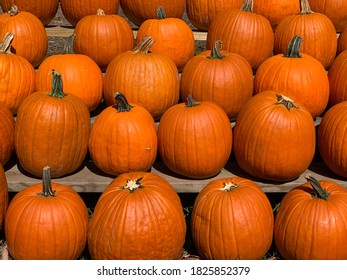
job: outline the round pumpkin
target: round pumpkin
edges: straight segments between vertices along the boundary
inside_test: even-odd
[[[346,260],[347,256],[347,245],[345,237],[347,233],[347,225],[345,221],[347,214],[347,190],[338,184],[330,180],[318,180],[311,176],[306,175],[307,182],[291,190],[283,197],[276,215],[274,231],[274,238],[276,247],[281,255],[284,259],[305,260]]]
[[[5,234],[7,246],[11,257],[16,260],[73,260],[78,258],[84,250],[87,240],[87,234],[89,218],[89,214],[86,205],[80,196],[70,186],[51,182],[50,171],[49,167],[45,167],[43,171],[42,182],[27,187],[17,193],[11,201],[8,207],[5,219]]]
[[[123,173],[135,171],[146,171],[150,169],[156,159],[157,151],[157,136],[155,123],[153,118],[149,112],[141,106],[136,104],[129,104],[124,95],[120,93],[116,93],[115,98],[118,104],[110,106],[102,111],[97,117],[93,124],[89,141],[89,153],[94,164],[100,169],[106,173],[117,176]]]
[[[211,101],[223,108],[231,121],[235,120],[241,108],[245,103],[253,94],[253,72],[251,66],[245,58],[238,54],[220,50],[222,42],[217,40],[212,50],[205,51],[195,56],[188,61],[182,72],[180,83],[181,100],[186,100],[189,94],[197,101]]]
[[[14,117],[12,113],[4,104],[0,103],[0,163],[1,165],[5,165],[9,160],[13,154],[14,150],[14,137],[15,121]]]
[[[272,91],[264,91],[252,97],[242,108],[235,123],[234,130],[233,148],[235,157],[238,164],[242,169],[252,176],[263,179],[273,181],[289,181],[298,177],[308,168],[312,161],[315,153],[316,139],[316,134],[315,125],[311,115],[307,109],[299,102],[293,101],[282,92]]]
[[[119,15],[115,14],[106,14],[103,10],[99,9],[95,14],[86,16],[77,23],[73,33],[77,36],[76,37],[73,42],[73,49],[75,53],[87,55],[91,58],[98,64],[102,71],[105,71],[111,60],[120,53],[131,50],[134,45],[134,35],[127,21]]]
[[[330,87],[327,73],[322,64],[315,58],[307,54],[300,52],[302,38],[298,36],[294,36],[291,40],[285,53],[272,56],[262,63],[255,74],[254,81],[254,94],[267,90],[273,90],[287,93],[291,98],[305,106],[314,118],[323,113],[328,104]]]
[[[186,228],[186,224],[182,206],[180,199],[173,187],[163,178],[156,174],[148,172],[131,172],[121,174],[110,183],[98,200],[89,224],[88,235],[88,246],[91,257],[95,260],[105,259],[116,260],[153,260],[178,259],[181,255],[185,240]]]
[[[199,193],[194,203],[191,218],[191,227],[193,242],[201,258],[210,260],[261,259],[267,252],[272,244],[274,223],[274,217],[271,205],[267,197],[261,188],[253,181],[243,178],[235,176],[230,178],[216,179],[209,182]]]
[[[45,57],[48,49],[48,38],[44,26],[37,16],[29,12],[23,11],[19,11],[17,5],[12,5],[9,11],[0,15],[0,38],[3,38],[8,31],[16,35],[12,42],[11,50],[12,52],[25,58],[35,67],[39,65]]]
[[[51,177],[59,177],[73,172],[82,165],[87,153],[91,126],[89,110],[82,100],[73,94],[64,93],[62,90],[62,78],[59,73],[53,70],[51,91],[37,91],[25,99],[18,110],[15,128],[15,136],[14,141],[16,154],[21,167],[28,172],[34,175],[41,177],[43,168],[48,165],[51,169]]]
[[[7,210],[9,202],[9,197],[7,181],[5,172],[2,164],[0,164],[0,232],[1,234],[4,227],[5,217]]]
[[[337,46],[337,51],[336,55],[338,55],[342,52],[347,49],[347,25],[341,32],[338,37]]]
[[[152,37],[155,42],[150,51],[166,55],[174,61],[179,71],[181,71],[187,62],[194,56],[195,48],[195,41],[193,32],[186,22],[179,18],[170,18],[166,16],[164,9],[160,6],[157,10],[157,18],[153,19],[149,19],[142,23],[138,30],[136,37],[136,44],[139,44],[146,35]]]
[[[176,66],[172,59],[162,54],[150,51],[155,42],[151,37],[147,36],[131,51],[123,52],[114,58],[110,63],[105,73],[104,80],[104,97],[105,101],[108,106],[115,104],[114,93],[121,92],[127,99],[131,103],[137,104],[147,109],[156,121],[160,119],[164,112],[173,105],[177,104],[179,97],[179,82],[178,71]]]
[[[239,54],[247,60],[255,71],[263,61],[271,56],[272,54],[274,43],[274,34],[270,23],[268,19],[261,15],[253,12],[253,0],[244,0],[241,9],[228,9],[218,14],[212,22],[207,33],[207,40],[206,45],[207,49],[212,49],[214,44],[217,40],[221,40],[223,43],[223,49],[230,52]]]
[[[15,35],[9,31],[3,38],[0,47],[0,62],[1,66],[0,73],[0,80],[2,81],[0,84],[0,103],[5,105],[14,115],[17,113],[19,107],[25,98],[35,92],[35,69],[26,59],[19,55],[13,54],[11,51],[11,45]]]
[[[197,102],[189,95],[186,103],[180,103],[171,107],[165,112],[160,121],[158,127],[158,150],[161,158],[166,166],[172,171],[180,175],[191,178],[208,178],[214,176],[220,172],[227,162],[230,156],[232,148],[232,128],[228,117],[222,108],[216,104],[209,101]]]

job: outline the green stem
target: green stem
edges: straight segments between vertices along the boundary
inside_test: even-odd
[[[66,95],[63,91],[63,84],[61,75],[56,71],[53,68],[52,73],[52,91],[47,95],[49,96],[58,98],[62,98],[66,96]]]
[[[221,54],[220,49],[222,49],[222,42],[221,40],[217,40],[214,45],[211,51],[210,57],[209,55],[207,58],[212,59],[220,59],[220,60],[224,58],[225,57]]]
[[[187,100],[186,107],[188,108],[196,106],[200,105],[199,104],[195,102],[195,101],[191,95],[189,95],[187,96]]]
[[[116,102],[117,100],[117,105],[114,106],[117,107],[118,112],[129,112],[133,107],[128,102],[126,98],[122,93],[116,92],[115,96]]]
[[[285,57],[292,58],[301,58],[301,55],[300,50],[301,44],[303,40],[301,37],[296,35],[291,40],[288,45],[287,51],[285,55]]]
[[[43,168],[43,173],[42,184],[43,188],[41,193],[37,194],[44,197],[54,197],[55,195],[55,189],[53,192],[52,187],[50,172],[51,170],[49,166],[47,166]]]
[[[161,20],[162,19],[166,19],[166,14],[163,7],[161,6],[159,6],[156,11],[157,19]]]
[[[305,178],[310,184],[313,188],[314,192],[314,197],[316,197],[322,199],[327,200],[327,199],[330,195],[321,185],[318,180],[317,180],[313,177],[310,175],[306,175]]]

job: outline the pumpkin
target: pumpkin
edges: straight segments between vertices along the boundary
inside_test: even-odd
[[[165,112],[160,121],[158,127],[158,149],[161,159],[168,168],[175,173],[186,177],[199,179],[208,178],[217,175],[226,164],[230,156],[232,148],[232,128],[228,117],[222,108],[216,104],[210,101],[196,102],[189,94],[186,103],[182,102],[171,107]]]
[[[95,260],[105,259],[114,260],[145,260],[143,259],[153,260],[178,259],[181,255],[183,245],[185,241],[186,228],[186,224],[182,206],[180,199],[173,187],[163,178],[156,174],[148,172],[131,172],[121,174],[113,180],[103,192],[98,200],[91,218],[88,231],[88,246],[91,257]]]
[[[18,11],[18,7],[16,5],[12,5],[9,11],[0,15],[0,38],[3,38],[8,31],[16,35],[12,42],[11,49],[12,52],[25,58],[35,67],[39,65],[45,57],[48,49],[48,38],[43,24],[35,15],[29,12],[22,11]]]
[[[186,0],[186,13],[188,18],[192,25],[199,29],[203,31],[208,31],[209,26],[216,15],[220,12],[224,11],[228,9],[237,8],[237,9],[241,7],[243,0],[217,0],[213,1],[205,0]]]
[[[0,103],[0,158],[0,163],[1,165],[5,165],[9,160],[13,154],[14,150],[14,137],[15,121],[14,117],[12,113],[4,104]]]
[[[318,180],[311,176],[306,175],[307,182],[289,191],[283,198],[281,202],[276,215],[274,231],[274,238],[276,247],[284,259],[307,260],[333,260],[337,259],[346,260],[347,256],[347,243],[345,237],[347,233],[347,226],[345,222],[345,218],[347,214],[347,190],[338,184],[330,180]]]
[[[303,42],[301,45],[301,52],[310,55],[318,60],[323,64],[324,68],[329,69],[329,68],[335,57],[337,49],[337,41],[336,30],[332,22],[326,15],[311,11],[308,0],[301,0],[301,12],[298,14],[287,16],[278,24],[274,34],[274,54],[283,54],[286,50],[289,42],[293,36],[299,36],[303,38]]]
[[[208,50],[201,53],[189,60],[182,72],[180,85],[181,99],[186,100],[189,94],[197,101],[210,101],[215,103],[222,107],[231,121],[235,120],[239,111],[248,99],[252,97],[253,93],[253,72],[251,67],[247,60],[240,55],[221,50],[222,42],[217,40],[212,50]]]
[[[140,0],[119,0],[122,10],[125,15],[131,22],[139,27],[143,22],[149,19],[157,19],[156,9],[160,6],[162,6],[166,12],[167,17],[178,18],[182,18],[184,14],[185,8],[185,0],[172,0],[168,1],[164,0],[148,0],[144,1]]]
[[[173,105],[178,103],[179,97],[179,84],[178,71],[176,66],[172,59],[162,54],[154,52],[150,52],[152,46],[155,42],[150,36],[146,36],[133,50],[121,53],[111,61],[105,73],[104,80],[104,97],[105,101],[108,106],[115,104],[114,93],[121,92],[127,99],[131,103],[138,104],[148,110],[156,121],[160,119],[164,112]]]
[[[164,9],[160,6],[157,10],[157,18],[153,19],[149,19],[142,23],[138,30],[136,37],[136,44],[139,44],[145,36],[151,36],[156,43],[152,46],[151,51],[166,55],[174,61],[179,71],[181,71],[190,58],[194,57],[195,47],[195,41],[193,32],[186,22],[179,18],[170,18],[166,16]]]
[[[302,40],[301,36],[294,36],[289,42],[287,50],[284,54],[278,54],[269,58],[260,65],[254,77],[254,94],[267,90],[271,90],[284,92],[296,101],[302,103],[311,114],[315,118],[323,112],[327,106],[329,98],[329,80],[326,71],[321,63],[313,57],[300,51]]]
[[[84,202],[77,192],[67,185],[51,182],[50,171],[49,167],[43,168],[42,182],[27,187],[18,192],[11,201],[8,207],[5,219],[5,233],[7,245],[11,257],[17,260],[71,260],[76,259],[80,256],[86,245],[89,216],[87,208]]]
[[[337,52],[336,54],[337,56],[342,52],[347,49],[347,25],[341,32],[338,37],[337,46]]]
[[[11,52],[11,45],[15,35],[9,31],[3,38],[0,44],[0,62],[1,66],[0,73],[0,80],[2,81],[0,84],[0,103],[5,105],[13,114],[16,114],[20,105],[26,97],[35,92],[35,68],[24,58]]]
[[[217,15],[210,25],[207,34],[207,40],[206,45],[207,49],[212,49],[213,45],[217,40],[221,40],[223,43],[223,49],[227,51],[239,54],[247,60],[255,71],[263,61],[271,56],[272,54],[274,42],[274,34],[270,23],[268,19],[261,15],[253,12],[253,0],[244,0],[241,9],[229,9],[222,12]]]
[[[236,176],[231,178],[215,179],[206,184],[195,199],[191,216],[191,227],[193,242],[201,258],[212,260],[249,259],[261,259],[267,252],[272,244],[274,223],[274,217],[271,205],[267,197],[261,188],[254,182],[248,179]]]
[[[156,128],[154,120],[150,113],[144,108],[136,104],[129,104],[124,95],[120,93],[116,93],[115,98],[118,104],[110,106],[102,111],[97,117],[93,124],[89,141],[89,153],[94,164],[100,169],[106,173],[117,176],[123,173],[135,171],[146,171],[150,169],[156,159],[157,151],[157,139]]]
[[[73,42],[73,49],[75,53],[87,55],[91,58],[98,64],[102,71],[105,71],[111,60],[116,56],[121,53],[132,49],[134,45],[134,36],[131,28],[126,20],[120,16],[115,14],[107,14],[99,8],[96,14],[86,16],[77,23],[73,33],[77,36]]]
[[[0,164],[0,232],[1,234],[4,227],[5,217],[7,210],[9,202],[9,197],[7,181],[5,172],[2,164]]]
[[[37,69],[35,87],[36,91],[43,91],[51,89],[51,83],[52,75],[51,70],[54,69],[61,74],[63,82],[63,91],[77,96],[84,101],[89,110],[90,111],[94,111],[101,103],[103,95],[102,89],[103,81],[102,72],[97,64],[89,56],[81,54],[76,54],[72,52],[72,41],[76,35],[72,34],[65,43],[64,53],[60,54],[54,54],[46,58]]]
[[[107,14],[118,14],[119,4],[119,0],[60,0],[60,4],[62,12],[65,18],[71,25],[75,27],[78,22],[83,18],[90,15],[95,15],[98,9],[102,10]]]
[[[59,5],[59,0],[23,0],[0,0],[0,3],[2,8],[4,12],[8,12],[15,1],[15,3],[19,10],[29,12],[33,14],[38,17],[45,26],[49,24],[56,15]]]
[[[259,178],[272,181],[289,181],[298,177],[308,168],[312,161],[315,153],[316,139],[315,125],[311,115],[307,109],[301,103],[291,99],[282,92],[272,91],[264,91],[252,97],[241,109],[234,126],[234,142],[233,147],[235,158],[239,166],[250,175]]]
[[[90,116],[88,108],[81,99],[72,94],[62,92],[62,78],[59,73],[53,70],[52,77],[52,91],[37,91],[25,99],[18,110],[16,121],[14,138],[15,150],[18,160],[22,168],[33,175],[42,176],[42,169],[48,165],[51,169],[51,177],[59,177],[73,172],[83,164],[88,148],[88,143],[90,132]]]
[[[323,116],[319,125],[318,130],[317,142],[319,153],[322,159],[329,169],[333,171],[334,173],[346,178],[347,176],[347,161],[346,150],[347,144],[346,133],[347,129],[346,125],[347,117],[347,101],[341,101],[330,108]]]

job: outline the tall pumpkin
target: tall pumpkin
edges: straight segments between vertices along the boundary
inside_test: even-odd
[[[165,112],[160,121],[158,127],[158,151],[165,165],[172,171],[178,174],[191,178],[206,178],[214,176],[220,172],[227,162],[230,156],[232,148],[232,128],[228,117],[222,108],[211,101],[197,102],[189,95],[186,103],[180,103],[171,107]]]
[[[233,148],[235,157],[238,164],[242,169],[252,176],[263,179],[274,181],[289,181],[298,177],[308,168],[312,161],[315,153],[316,138],[315,125],[311,115],[307,109],[299,102],[294,101],[285,96],[283,92],[271,91],[263,91],[250,99],[242,108],[235,123]]]
[[[272,54],[274,42],[274,34],[270,23],[268,19],[261,15],[253,12],[253,0],[244,0],[241,9],[232,9],[226,10],[218,14],[210,25],[207,35],[207,48],[211,50],[216,40],[221,40],[223,43],[223,49],[235,53],[239,54],[245,57],[255,71],[263,61],[271,56]]]
[[[180,199],[173,187],[163,178],[156,174],[148,172],[131,172],[121,174],[110,183],[98,200],[89,224],[88,235],[88,246],[92,259],[129,260],[142,259],[153,260],[178,259],[181,255],[185,240],[186,230],[186,224]]]
[[[321,63],[313,57],[307,54],[300,52],[302,38],[298,36],[294,36],[290,41],[286,52],[282,54],[278,54],[271,57],[264,61],[255,74],[254,83],[254,94],[267,90],[273,90],[287,93],[294,100],[303,104],[309,111],[314,119],[324,111],[327,106],[329,98],[329,80],[326,71]]]
[[[142,106],[148,110],[156,121],[160,119],[164,112],[170,107],[178,102],[179,96],[179,80],[177,67],[171,58],[156,52],[150,52],[152,46],[155,42],[151,37],[146,36],[133,50],[121,53],[112,60],[105,73],[104,80],[104,98],[107,105],[112,105],[116,103],[114,96],[114,92],[121,92],[127,99],[131,103],[137,104]]]
[[[5,218],[9,202],[9,197],[7,181],[5,172],[2,164],[0,164],[0,232],[1,234],[4,227]]]
[[[201,258],[210,260],[253,259],[261,259],[267,252],[271,246],[273,237],[274,217],[271,205],[267,197],[261,188],[253,181],[243,178],[237,176],[228,178],[212,180],[200,191],[194,203],[191,218],[191,226],[193,242]]]
[[[15,151],[21,166],[28,172],[34,175],[41,177],[43,168],[48,165],[51,169],[51,177],[59,177],[73,172],[80,167],[84,160],[88,149],[88,143],[90,132],[90,115],[87,107],[80,98],[74,95],[62,92],[62,79],[59,73],[53,70],[51,91],[38,91],[26,98],[20,107],[17,114],[15,129]]]
[[[76,259],[80,256],[84,249],[87,241],[87,234],[89,218],[89,214],[86,205],[80,196],[70,186],[51,182],[50,171],[49,166],[43,169],[42,182],[27,187],[17,193],[11,201],[7,210],[5,221],[5,235],[8,249],[11,257],[17,260],[71,260]]]
[[[5,105],[0,103],[0,163],[1,165],[5,165],[9,160],[13,154],[14,150],[14,135],[15,123],[15,119],[12,113]]]

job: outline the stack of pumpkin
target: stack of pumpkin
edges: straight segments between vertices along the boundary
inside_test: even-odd
[[[4,225],[9,252],[16,259],[76,259],[87,245],[93,259],[176,259],[180,257],[186,234],[186,222],[179,197],[169,182],[149,171],[158,155],[172,173],[192,179],[210,179],[210,183],[199,193],[193,208],[191,226],[194,243],[201,257],[208,259],[258,259],[264,256],[274,240],[281,255],[288,259],[346,259],[347,253],[344,238],[347,228],[343,222],[347,211],[347,190],[332,182],[320,182],[307,175],[308,182],[286,194],[275,217],[267,196],[251,178],[280,182],[290,181],[301,175],[310,166],[316,151],[316,142],[322,158],[329,168],[340,176],[346,177],[347,163],[344,156],[346,123],[347,89],[343,78],[346,71],[346,31],[337,39],[336,32],[339,21],[334,22],[322,13],[313,13],[308,0],[274,1],[270,7],[253,0],[217,1],[215,10],[202,1],[186,1],[187,15],[195,27],[207,31],[206,51],[194,56],[194,36],[191,28],[182,19],[185,2],[178,0],[150,11],[143,1],[120,1],[124,14],[139,28],[136,37],[126,20],[117,14],[119,1],[88,1],[91,5],[81,6],[81,1],[60,0],[64,16],[75,28],[75,33],[66,41],[66,53],[45,57],[48,42],[44,27],[56,12],[58,1],[52,1],[50,12],[43,16],[24,11],[26,6],[18,0],[23,6],[8,6],[9,12],[0,16],[0,36],[4,38],[0,46],[1,95],[0,99],[1,135],[0,159],[3,166],[15,154],[21,167],[29,174],[42,178],[42,183],[27,188],[17,194],[9,205],[5,173],[1,170],[0,225]],[[102,194],[90,219],[84,202],[71,188],[51,182],[51,178],[61,177],[77,171],[88,154],[99,169],[115,178]],[[232,150],[239,166],[250,175],[249,179],[237,177],[213,180],[231,158]],[[315,119],[323,118],[316,134]],[[31,29],[21,33],[23,21]],[[92,126],[89,117],[99,111]],[[0,1],[5,10],[8,1]],[[209,13],[198,12],[209,7]],[[208,13],[208,18],[198,17]]]

